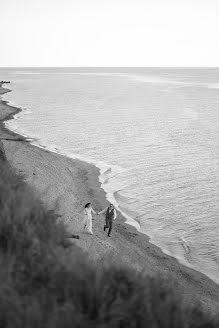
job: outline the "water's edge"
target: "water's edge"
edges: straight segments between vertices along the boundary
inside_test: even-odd
[[[104,181],[102,178],[102,176],[107,169],[112,167],[109,165],[104,165],[100,162],[90,160],[79,155],[71,153],[71,154],[63,152],[54,148],[50,146],[44,145],[37,140],[30,137],[19,132],[14,131],[10,128],[10,124],[8,121],[16,119],[18,114],[19,116],[25,108],[18,106],[12,101],[7,101],[7,92],[14,91],[4,87],[2,84],[0,87],[7,90],[4,94],[0,95],[0,97],[5,104],[15,109],[15,112],[11,114],[6,118],[2,121],[4,128],[14,135],[24,138],[28,142],[32,145],[42,149],[74,159],[78,159],[79,160],[95,166],[98,168],[100,173],[98,178],[102,189],[106,193],[106,198],[109,202],[114,204],[115,208],[119,211],[124,218],[125,219],[125,223],[129,225],[134,227],[138,232],[144,235],[149,238],[150,243],[156,246],[165,254],[170,256],[174,258],[181,264],[196,271],[198,271],[204,274],[213,281],[217,284],[219,283],[210,275],[203,270],[203,271],[197,269],[192,265],[190,264],[183,258],[172,254],[159,245],[158,243],[154,242],[150,235],[140,231],[140,227],[137,221],[123,211],[116,200],[113,193],[109,193],[104,187]]]

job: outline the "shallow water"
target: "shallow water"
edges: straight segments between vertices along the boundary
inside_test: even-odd
[[[176,257],[182,262],[206,274],[219,283],[219,223],[218,219],[219,181],[219,69],[67,69],[0,69],[2,79],[10,79],[13,92],[6,94],[4,98],[25,109],[15,119],[7,123],[10,128],[29,137],[35,138],[35,143],[46,146],[55,151],[92,162],[102,169],[100,178],[103,188],[107,191],[109,200],[113,200],[128,217],[133,219],[137,228],[151,237],[151,241],[159,246],[166,252]]]

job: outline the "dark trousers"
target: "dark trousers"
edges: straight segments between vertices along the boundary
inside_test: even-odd
[[[112,219],[106,219],[105,229],[110,229],[108,231],[108,235],[110,235],[112,229],[113,221]]]

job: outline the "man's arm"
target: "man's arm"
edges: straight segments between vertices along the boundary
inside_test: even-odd
[[[105,213],[107,209],[107,206],[106,208],[99,212],[98,215]]]

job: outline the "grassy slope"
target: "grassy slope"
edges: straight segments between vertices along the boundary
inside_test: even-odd
[[[109,262],[98,268],[89,262],[89,258],[77,247],[68,242],[63,226],[57,223],[57,217],[53,212],[47,211],[20,177],[16,176],[5,160],[0,159],[0,301],[0,327],[29,327],[142,327],[195,327],[219,327],[219,324],[202,311],[199,306],[189,306],[188,300],[182,299],[178,285],[174,282],[162,277],[150,277],[144,272],[136,273],[133,269]]]

